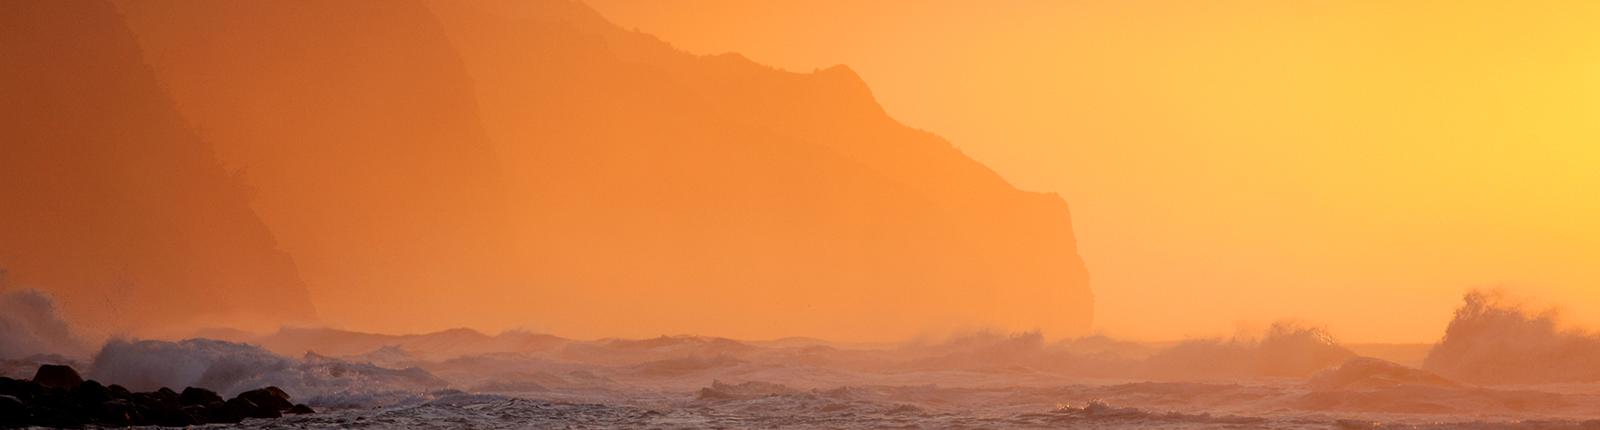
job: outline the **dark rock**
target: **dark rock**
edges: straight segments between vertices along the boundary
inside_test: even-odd
[[[213,402],[222,402],[224,399],[215,392],[207,389],[194,387],[186,387],[180,395],[179,400],[181,404],[186,406],[193,405],[204,405]]]
[[[213,423],[232,424],[241,422],[246,416],[243,408],[231,407],[224,405],[213,408],[207,408],[205,418],[208,423]]]
[[[180,394],[166,387],[150,392],[134,393],[119,385],[105,386],[94,380],[82,381],[68,388],[62,385],[77,377],[77,373],[67,366],[41,366],[35,382],[0,377],[0,428],[33,426],[63,428],[148,426],[184,427],[215,423],[237,423],[247,418],[279,418],[285,412],[300,414],[316,413],[309,406],[292,404],[288,393],[275,387],[252,390],[226,401],[214,391],[189,386]]]
[[[29,425],[42,427],[63,428],[81,428],[86,426],[89,422],[87,417],[71,412],[50,410],[48,411],[34,411],[31,415]]]
[[[236,397],[225,402],[223,409],[231,415],[237,415],[246,418],[277,418],[282,416],[280,411],[276,408],[268,406],[259,405],[242,396]]]
[[[59,411],[70,412],[77,408],[77,404],[68,391],[59,390],[53,390],[42,391],[24,402],[33,410]]]
[[[76,387],[84,382],[81,376],[73,369],[69,366],[61,365],[50,365],[46,364],[39,367],[32,381],[48,388],[71,389]]]
[[[104,426],[116,426],[121,427],[131,425],[135,423],[134,417],[136,414],[133,406],[129,401],[117,399],[119,400],[107,400],[99,403],[94,411],[95,423]]]
[[[207,405],[190,405],[181,407],[181,411],[186,415],[201,423],[210,422],[211,411],[207,409]],[[221,407],[222,403],[220,402],[215,403],[216,407]]]
[[[178,401],[178,395],[169,389],[164,389],[153,392],[133,393],[130,400],[135,406],[136,418],[141,425],[183,426],[203,423],[203,421],[194,419],[182,411],[182,406]]]
[[[178,395],[164,388],[165,392],[159,390],[154,392],[134,393],[131,400],[147,418],[158,421],[163,419],[181,408]]]
[[[161,400],[151,393],[132,393],[129,399],[133,404],[142,408],[152,409],[161,407]]]
[[[107,387],[113,398],[126,400],[131,399],[132,395],[131,391],[120,385],[113,384]]]
[[[162,410],[159,415],[152,417],[147,417],[149,422],[154,425],[169,427],[182,427],[205,424],[209,421],[202,415],[197,415],[188,410],[181,408],[176,409]]]
[[[242,411],[232,410],[227,407],[225,402],[212,402],[198,407],[200,412],[199,416],[203,417],[206,422],[211,423],[237,423],[245,418]]]
[[[128,399],[117,399],[129,403],[129,407],[127,414],[130,426],[145,426],[154,425],[154,422],[145,415],[146,411],[137,406],[132,404]]]
[[[169,388],[165,387],[162,387],[153,393],[164,403],[179,404],[180,395]]]
[[[153,425],[179,427],[206,423],[203,419],[196,418],[175,401],[168,401],[161,395],[157,393],[135,393],[134,419],[138,425]]]
[[[11,379],[13,378],[0,377],[0,395],[9,395],[23,400],[34,397],[43,390],[43,387],[30,381]]]
[[[285,411],[293,408],[294,404],[287,393],[280,389],[274,386],[270,386],[260,389],[247,391],[240,394],[236,397],[248,400],[257,405],[266,408],[270,408],[276,411]]]
[[[76,403],[68,390],[49,389],[42,392],[25,403],[29,411],[30,425],[49,427],[69,427],[74,428],[81,427],[91,422],[92,411],[85,410]]]
[[[110,390],[96,381],[92,380],[88,380],[80,384],[76,387],[72,389],[72,395],[75,401],[81,405],[96,405],[113,399],[114,398]]]
[[[25,420],[28,415],[28,411],[26,405],[18,398],[10,395],[0,394],[0,427],[17,427],[25,424]]]

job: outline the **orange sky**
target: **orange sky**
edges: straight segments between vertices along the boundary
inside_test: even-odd
[[[1505,284],[1518,294],[1559,305],[1582,324],[1600,324],[1600,147],[1600,6],[1598,2],[1054,2],[774,0],[588,0],[608,18],[697,53],[738,52],[759,62],[800,71],[846,63],[864,77],[889,113],[909,125],[938,133],[1025,189],[1061,192],[1069,201],[1097,297],[1096,326],[1105,333],[1147,339],[1226,334],[1288,316],[1324,324],[1348,341],[1436,341],[1464,289]]]

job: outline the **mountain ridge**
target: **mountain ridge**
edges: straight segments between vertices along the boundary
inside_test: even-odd
[[[1043,329],[1057,337],[1087,333],[1094,317],[1087,272],[1075,249],[1069,209],[1059,196],[1021,191],[937,135],[902,125],[881,108],[864,79],[844,65],[798,74],[761,65],[736,54],[694,56],[646,34],[621,30],[581,3],[562,0],[457,3],[436,1],[223,3],[191,0],[112,1],[182,120],[207,138],[223,166],[247,166],[241,178],[257,192],[249,205],[296,264],[327,325],[367,331],[422,332],[460,326],[496,331],[537,325],[543,331],[584,338],[690,333],[741,338],[816,336],[848,341],[899,339],[960,328]],[[629,318],[595,319],[596,311]]]
[[[248,206],[249,189],[216,160],[212,145],[189,130],[115,9],[105,2],[66,0],[58,2],[8,3],[0,8],[0,58],[12,59],[0,74],[0,126],[5,156],[0,158],[0,201],[6,201],[0,229],[0,267],[10,273],[12,288],[34,288],[53,294],[73,323],[96,334],[229,321],[243,326],[313,319],[316,314],[293,262]]]

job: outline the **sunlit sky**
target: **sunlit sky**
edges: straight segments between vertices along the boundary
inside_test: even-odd
[[[1600,324],[1600,41],[1600,2],[1079,1],[589,0],[607,18],[696,53],[738,52],[758,62],[800,72],[845,63],[862,76],[891,115],[911,126],[936,132],[1024,189],[1061,193],[1068,201],[1097,296],[1096,328],[1107,334],[1150,340],[1229,334],[1287,317],[1327,326],[1345,341],[1404,342],[1436,340],[1465,289],[1501,285],[1515,294],[1560,307],[1576,322]]]

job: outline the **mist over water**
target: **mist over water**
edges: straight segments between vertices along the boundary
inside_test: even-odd
[[[198,386],[227,395],[265,385],[279,386],[325,414],[284,419],[306,426],[341,426],[358,417],[377,426],[438,426],[453,419],[487,428],[566,424],[627,427],[692,426],[870,428],[899,425],[1037,427],[1088,425],[1104,428],[1159,426],[1194,429],[1222,425],[1279,428],[1325,428],[1330,425],[1512,425],[1533,418],[1557,428],[1592,424],[1600,402],[1593,385],[1594,334],[1560,327],[1553,313],[1525,311],[1488,292],[1468,292],[1449,329],[1420,369],[1360,355],[1339,343],[1329,330],[1299,323],[1277,323],[1261,334],[1157,344],[1132,342],[1096,336],[1052,341],[1039,332],[1010,333],[979,331],[938,340],[869,345],[800,338],[759,341],[693,336],[584,340],[518,331],[489,335],[466,329],[411,335],[387,335],[305,327],[260,334],[213,328],[202,332],[231,339],[108,340],[95,353],[50,336],[71,332],[49,309],[50,297],[36,292],[8,293],[0,302],[9,310],[2,339],[10,377],[27,377],[28,364],[62,361],[84,366],[88,378],[137,390]]]
[[[1453,273],[1473,258],[1503,258],[1494,271],[1540,273],[1550,264],[1591,260],[1592,248],[1524,240],[1513,218],[1485,218],[1437,231],[1415,229],[1376,241],[1352,232],[1383,229],[1373,216],[1410,220],[1406,204],[1461,199],[1476,209],[1518,199],[1484,199],[1482,183],[1449,193],[1435,161],[1460,142],[1399,147],[1346,132],[1379,132],[1425,105],[1386,102],[1406,112],[1359,109],[1359,117],[1305,115],[1341,129],[1309,138],[1318,128],[1257,115],[1210,139],[1197,128],[1228,125],[1212,115],[1289,107],[1281,95],[1319,106],[1276,70],[1256,103],[1242,86],[1199,80],[1186,114],[1153,115],[1184,88],[1148,80],[1168,72],[1222,77],[1267,65],[1252,54],[1188,55],[1180,48],[1109,43],[1166,34],[1176,45],[1233,48],[1281,40],[1242,32],[1234,43],[1211,43],[1154,8],[1053,36],[1105,44],[1112,63],[1170,56],[1224,68],[1169,67],[1137,61],[1113,79],[1089,81],[1090,93],[1030,91],[1015,103],[956,105],[1021,121],[1097,122],[1088,113],[1119,112],[1102,130],[1051,136],[1050,169],[1118,172],[1083,184],[1104,189],[1075,196],[1017,186],[957,143],[901,122],[877,100],[866,70],[834,65],[796,73],[731,54],[701,55],[617,24],[577,0],[399,0],[224,2],[201,0],[55,0],[0,5],[0,213],[0,375],[26,380],[45,364],[68,364],[96,384],[53,366],[31,383],[0,379],[0,409],[26,408],[28,423],[189,423],[276,415],[305,402],[317,413],[243,423],[258,428],[1167,428],[1600,427],[1600,335],[1484,291],[1469,292],[1436,344],[1358,344],[1339,337],[1417,339],[1427,313],[1450,305],[1415,291],[1379,304],[1368,297],[1399,275],[1419,285],[1465,285],[1485,273]],[[1190,323],[1290,316],[1258,332],[1152,343],[1092,334],[1097,326],[1123,333],[1206,333]],[[184,412],[163,388],[202,387],[227,396],[274,386],[292,395],[216,403],[201,395]],[[1003,56],[1048,62],[1054,41],[1027,41],[997,50],[985,37],[961,40]],[[1080,227],[1069,202],[1093,211],[1125,199],[1139,210]],[[898,2],[845,2],[837,15],[904,16]],[[1418,258],[1388,244],[1450,248],[1463,228],[1480,247]],[[1393,187],[1392,201],[1304,189],[1349,182],[1361,194]],[[1381,164],[1339,141],[1369,142],[1407,164]],[[970,62],[1008,80],[1050,69]],[[1032,98],[1115,101],[1051,112]],[[1297,58],[1321,59],[1297,40],[1281,38]],[[1486,168],[1485,184],[1503,185],[1512,172]],[[1139,255],[1113,261],[1080,244]],[[890,32],[870,32],[834,35],[851,44]],[[957,94],[977,87],[938,84],[925,90]],[[1562,202],[1529,213],[1581,213]],[[1256,183],[1287,187],[1267,195],[1245,192]],[[940,55],[957,52],[928,39],[916,43]],[[1088,256],[1108,269],[1093,286]],[[1587,192],[1584,181],[1562,176],[1556,184]],[[1565,164],[1588,166],[1583,157],[1552,151]],[[1258,135],[1262,148],[1222,144]],[[1318,41],[1367,40],[1331,31]],[[1520,161],[1491,151],[1471,159]],[[1372,174],[1391,167],[1407,179]],[[1113,66],[1073,60],[1074,68]]]
[[[188,339],[175,342],[114,340],[106,343],[93,358],[88,378],[117,383],[136,391],[151,391],[164,387],[205,387],[226,396],[265,386],[275,386],[297,394],[302,400],[324,406],[365,406],[393,404],[447,386],[446,382],[416,368],[384,368],[369,363],[340,360],[309,353],[299,358],[281,356],[252,345],[205,339]]]
[[[70,356],[81,356],[88,351],[58,313],[54,299],[44,293],[34,290],[6,291],[0,290],[0,359],[15,358],[47,354],[58,354]],[[4,287],[4,272],[0,270],[0,287]]]
[[[1477,383],[1519,383],[1526,384],[1600,381],[1600,335],[1584,329],[1565,327],[1557,310],[1530,310],[1496,291],[1472,291],[1465,296],[1465,303],[1457,310],[1442,339],[1430,352],[1424,363],[1424,367],[1459,380]]]

